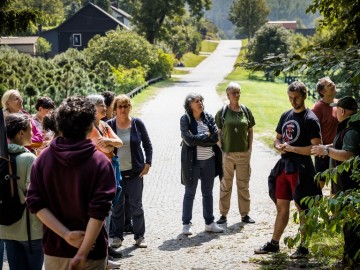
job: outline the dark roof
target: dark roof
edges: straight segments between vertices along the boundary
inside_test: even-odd
[[[91,6],[99,11],[105,15],[111,20],[115,22],[115,23],[119,25],[123,28],[127,30],[130,30],[130,28],[123,23],[118,20],[108,13],[96,5],[90,2],[85,6],[83,7],[79,10],[71,17],[55,28],[45,31],[41,32],[44,33],[46,33],[58,29],[62,28],[62,26],[66,24],[82,10],[86,8],[88,8],[88,6]]]
[[[111,6],[112,10],[129,19],[132,19],[132,16],[123,10],[114,6]]]

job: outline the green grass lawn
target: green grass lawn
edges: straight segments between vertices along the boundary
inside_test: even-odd
[[[201,43],[201,47],[200,51],[203,52],[213,52],[217,47],[219,43],[218,41],[204,40]]]
[[[195,67],[204,60],[207,56],[201,55],[197,55],[193,53],[188,53],[184,54],[181,60],[181,62],[183,62],[185,67]]]
[[[184,70],[180,68],[179,69],[175,68],[174,67],[171,73],[173,75],[183,75],[188,74],[191,72],[188,70]]]

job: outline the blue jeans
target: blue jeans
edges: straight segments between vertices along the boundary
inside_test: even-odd
[[[42,244],[42,239],[36,240],[31,240],[32,254],[30,252],[28,241],[4,240],[6,245],[6,249],[9,266],[11,270],[41,270],[43,265],[44,257],[43,249]]]
[[[185,187],[185,192],[183,202],[183,207],[182,220],[184,225],[191,223],[192,216],[193,204],[199,179],[201,180],[201,184],[203,211],[203,216],[207,225],[208,225],[214,222],[213,209],[213,191],[215,172],[215,160],[213,156],[212,158],[205,160],[197,160],[194,166],[192,171],[193,181],[191,185]]]
[[[124,229],[125,223],[125,196],[128,195],[131,215],[133,221],[133,225],[134,239],[136,240],[140,237],[144,237],[145,231],[145,223],[144,212],[142,203],[143,183],[143,178],[138,176],[140,172],[135,174],[131,173],[122,172],[122,182],[121,180],[122,191],[120,196],[119,201],[112,209],[111,221],[110,228],[109,236],[112,238],[117,237],[123,240]]]

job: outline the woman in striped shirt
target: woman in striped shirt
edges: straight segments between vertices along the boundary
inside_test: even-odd
[[[217,152],[218,132],[213,116],[204,111],[203,98],[200,94],[192,93],[186,97],[184,105],[186,113],[181,117],[180,122],[181,135],[183,140],[182,144],[181,159],[181,178],[182,182],[185,186],[185,191],[183,203],[183,212],[182,216],[183,228],[183,234],[188,235],[192,234],[191,224],[193,203],[199,178],[201,181],[201,188],[203,200],[203,216],[205,220],[205,231],[212,232],[223,232],[223,228],[219,227],[214,221],[213,208],[213,197],[212,192],[214,184],[214,177],[219,174],[218,168],[215,156],[215,152]]]

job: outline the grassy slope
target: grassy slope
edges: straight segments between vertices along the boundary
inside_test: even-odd
[[[217,47],[219,43],[218,41],[204,40],[201,43],[201,47],[200,51],[203,52],[213,52]]]
[[[181,60],[184,63],[185,67],[195,67],[207,57],[208,56],[202,55],[197,55],[193,53],[185,53]],[[214,51],[218,45],[218,42],[215,42],[207,40],[203,40],[201,43],[201,47],[200,51],[202,52],[206,52],[210,53]]]

